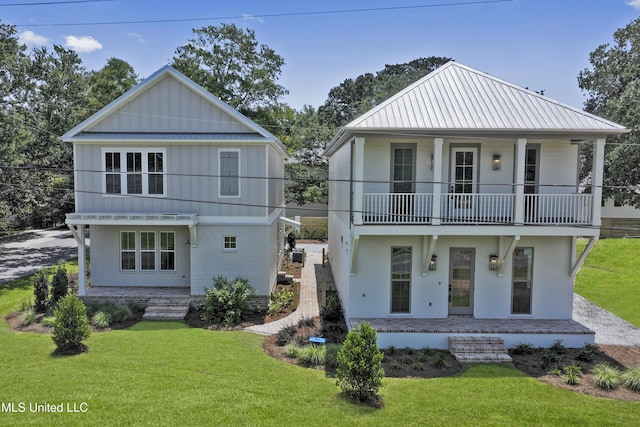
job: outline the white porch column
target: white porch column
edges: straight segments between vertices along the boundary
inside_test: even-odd
[[[85,225],[77,225],[78,244],[78,293],[80,296],[85,295],[86,291],[86,248],[85,229]]]
[[[352,207],[353,205],[353,225],[363,225],[363,191],[364,169],[364,147],[365,139],[360,137],[355,138],[354,151],[353,174],[353,178],[354,182],[352,183],[353,199]]]
[[[592,203],[592,225],[599,227],[601,224],[601,209],[602,195],[603,173],[604,157],[605,139],[598,139],[594,142],[592,165],[592,187],[591,189],[593,198]]]
[[[435,138],[434,141],[433,164],[433,188],[432,213],[431,217],[432,225],[441,225],[441,204],[442,184],[443,180],[442,175],[442,158],[443,138]]]
[[[515,225],[520,225],[524,224],[524,188],[525,168],[526,150],[527,138],[518,138],[516,144],[516,161],[514,166],[515,168],[515,191],[514,212],[514,216],[513,220]]]

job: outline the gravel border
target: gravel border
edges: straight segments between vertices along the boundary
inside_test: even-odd
[[[598,344],[634,346],[640,347],[640,329],[608,311],[600,307],[579,295],[574,293],[573,306],[573,319],[592,330],[596,332],[595,341]]]

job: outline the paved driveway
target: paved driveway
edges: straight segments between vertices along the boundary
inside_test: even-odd
[[[49,229],[47,230],[35,230],[24,233],[8,241],[0,241],[0,283],[30,274],[43,268],[55,265],[66,260],[77,256],[77,243],[68,229]]]

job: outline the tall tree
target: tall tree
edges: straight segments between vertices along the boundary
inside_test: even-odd
[[[232,24],[222,24],[218,26],[209,26],[193,30],[194,38],[176,50],[172,66],[228,104],[249,116],[258,109],[276,105],[281,97],[288,93],[285,88],[277,84],[285,60],[267,45],[257,43],[254,30],[240,28]]]
[[[626,126],[631,129],[631,133],[609,138],[607,142],[603,196],[612,198],[618,202],[640,207],[640,197],[638,185],[640,181],[640,120],[640,17],[614,33],[614,45],[604,44],[597,47],[590,55],[591,68],[580,72],[578,77],[579,87],[589,95],[585,105],[585,110]],[[581,177],[588,181],[591,168],[592,145],[586,145],[581,151]]]
[[[107,64],[101,69],[97,71],[93,71],[89,73],[89,83],[88,105],[90,110],[94,112],[102,108],[115,99],[129,90],[138,83],[139,79],[132,66],[124,60],[112,57],[108,59]]]
[[[391,65],[386,65],[384,69],[374,74],[366,73],[354,79],[347,79],[338,86],[331,89],[325,102],[319,109],[319,114],[323,122],[330,126],[339,127],[349,122],[359,115],[374,107],[404,88],[451,60],[450,58],[432,56],[424,58],[419,58],[407,63]]]

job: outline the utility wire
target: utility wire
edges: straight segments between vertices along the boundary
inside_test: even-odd
[[[63,0],[61,1],[47,1],[41,2],[19,3],[4,3],[0,4],[0,7],[12,7],[35,6],[52,5],[75,4],[88,3],[109,2],[116,1],[114,0]]]

